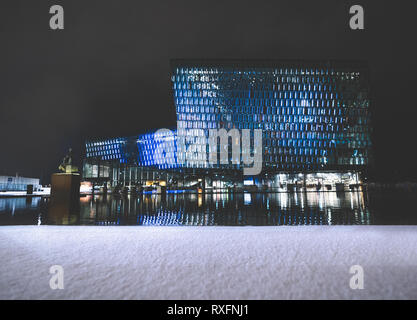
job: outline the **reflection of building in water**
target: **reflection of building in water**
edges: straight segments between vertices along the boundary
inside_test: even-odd
[[[316,225],[339,224],[370,224],[369,214],[365,208],[362,192],[328,193],[297,193],[296,194],[282,193],[266,193],[196,194],[171,194],[166,196],[146,194],[137,197],[131,196],[90,196],[81,202],[81,214],[80,221],[84,224],[113,225],[250,225]]]
[[[16,210],[27,209],[36,209],[39,205],[40,200],[41,202],[41,197],[14,197],[12,198],[0,198],[0,212],[8,212],[8,211],[12,212]]]
[[[300,61],[204,60],[173,60],[172,65],[172,89],[177,120],[174,131],[153,132],[130,137],[90,140],[86,142],[86,152],[84,166],[84,178],[113,187],[146,188],[165,186],[169,189],[190,188],[217,191],[235,187],[250,190],[258,188],[279,191],[347,190],[357,188],[361,181],[360,172],[365,171],[371,162],[369,77],[366,63],[356,61]],[[242,155],[256,152],[254,130],[262,130],[262,142],[258,146],[262,155],[262,172],[255,177],[243,177],[242,156],[232,155],[232,141],[227,142],[227,163],[208,163],[210,148],[208,144],[209,130],[238,130],[241,135],[244,129],[251,130],[249,150],[241,150],[241,139],[235,137]],[[219,157],[221,150],[216,148]]]
[[[45,198],[37,197],[16,197],[14,198],[0,198],[0,225],[5,224],[36,224],[39,216],[39,209],[44,207],[45,203]]]
[[[160,225],[255,225],[340,224],[410,225],[417,225],[417,215],[408,209],[415,207],[415,192],[394,191],[380,193],[363,192],[327,193],[318,192],[304,193],[251,193],[251,203],[245,205],[245,198],[244,193],[168,194],[164,197],[157,195],[148,194],[136,196],[98,196],[80,197],[81,209],[77,219],[72,223],[90,225],[98,224],[127,225],[155,224]],[[49,202],[47,197],[38,197],[28,198],[19,197],[15,198],[0,198],[0,225],[28,225],[49,224],[48,213]]]

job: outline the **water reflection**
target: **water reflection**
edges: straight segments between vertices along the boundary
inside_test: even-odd
[[[380,224],[417,224],[417,215],[409,211],[415,204],[415,194],[409,193],[367,194],[360,192],[311,192],[301,193],[262,193],[184,194],[169,194],[164,196],[152,194],[136,196],[89,196],[81,198],[77,214],[60,213],[59,220],[47,198],[0,198],[0,225],[21,224],[61,224],[84,225],[180,225],[207,226],[224,225],[228,226],[261,225],[357,225]]]
[[[40,208],[46,208],[46,199],[39,197],[19,197],[15,198],[0,198],[0,225],[15,224],[21,225],[26,224],[32,225],[33,224],[39,224],[39,214],[41,211],[46,212]]]
[[[174,194],[165,196],[151,195],[119,197],[91,196],[85,198],[81,201],[80,224],[109,225],[247,225],[297,225],[370,224],[370,214],[365,205],[363,193],[354,192],[346,193],[301,193],[297,194],[279,193],[273,193],[205,194]]]

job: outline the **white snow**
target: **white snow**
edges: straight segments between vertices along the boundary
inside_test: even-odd
[[[417,226],[291,226],[269,227],[181,227],[27,226],[2,226],[0,230],[0,299],[417,299]],[[64,290],[52,290],[49,286],[49,268],[53,265],[62,265],[64,269]],[[352,290],[349,285],[350,275],[349,270],[352,265],[361,265],[364,270],[364,290]]]

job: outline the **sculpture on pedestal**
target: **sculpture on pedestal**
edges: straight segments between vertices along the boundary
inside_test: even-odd
[[[65,173],[76,173],[78,172],[78,168],[77,167],[72,165],[72,148],[70,148],[67,155],[63,158],[62,162],[59,166],[59,170]]]
[[[74,224],[79,219],[80,183],[80,175],[77,167],[72,165],[73,160],[72,157],[72,149],[69,149],[68,154],[63,158],[62,162],[59,166],[60,173],[53,173],[51,179],[51,197],[48,212],[48,223],[53,224]]]

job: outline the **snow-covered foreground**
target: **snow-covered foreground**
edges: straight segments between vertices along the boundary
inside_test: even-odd
[[[0,228],[0,299],[244,299],[417,299],[417,226],[317,226],[283,227],[146,227],[44,226],[9,226]],[[52,265],[61,265],[64,269],[64,290],[51,290],[49,284],[50,276],[49,269]],[[352,265],[361,265],[364,270],[364,290],[352,290],[349,285],[350,276],[349,270]]]

